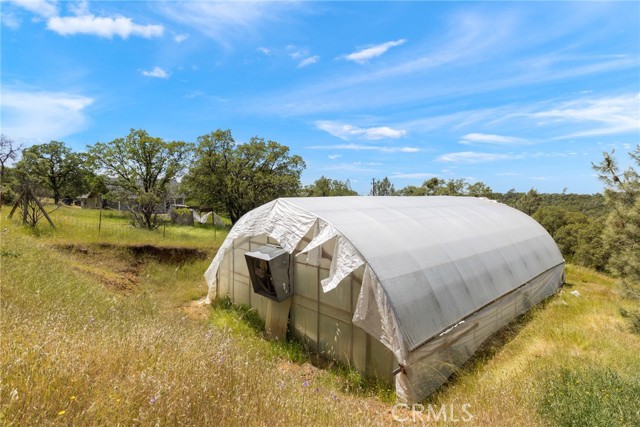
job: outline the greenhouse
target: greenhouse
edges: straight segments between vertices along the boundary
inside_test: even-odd
[[[228,295],[234,303],[251,305],[266,320],[267,335],[283,339],[288,327],[302,338],[314,352],[352,366],[364,375],[395,383],[399,401],[414,402],[427,396],[445,382],[453,372],[465,362],[488,337],[558,289],[564,280],[564,261],[554,240],[535,220],[520,211],[487,199],[467,197],[356,197],[282,198],[258,207],[242,217],[231,230],[205,274],[209,287],[208,301]]]

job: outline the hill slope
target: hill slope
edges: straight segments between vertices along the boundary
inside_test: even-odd
[[[235,312],[192,303],[207,292],[201,275],[224,234],[209,228],[174,227],[153,232],[129,229],[116,214],[105,218],[100,235],[94,227],[98,212],[64,208],[53,214],[61,230],[34,233],[4,219],[1,223],[1,286],[0,417],[4,425],[95,424],[188,425],[422,425],[626,425],[640,425],[640,335],[634,334],[620,310],[638,310],[640,302],[624,296],[613,279],[579,267],[568,267],[568,284],[555,296],[515,322],[486,344],[478,355],[449,384],[412,411],[393,406],[383,392],[343,373],[339,375],[312,367],[303,354],[292,363],[291,353],[266,342]],[[179,258],[163,254],[188,253],[196,253]],[[152,250],[134,249],[151,243]]]

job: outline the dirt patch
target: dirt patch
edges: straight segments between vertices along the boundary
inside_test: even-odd
[[[188,303],[182,307],[183,311],[191,318],[203,320],[208,318],[210,314],[210,306],[204,303],[204,300],[195,300]]]
[[[127,246],[128,251],[137,258],[149,258],[162,263],[181,264],[192,261],[206,259],[208,255],[206,251],[194,248],[158,246],[148,245],[138,245],[134,246]]]
[[[69,261],[66,265],[76,271],[86,274],[90,276],[111,289],[118,291],[126,291],[133,290],[139,282],[139,275],[143,266],[142,262],[136,259],[126,252],[111,246],[99,245],[65,244],[52,246],[56,250],[62,252],[67,256]]]
[[[136,261],[154,260],[161,263],[182,264],[193,261],[205,259],[208,257],[208,253],[200,249],[184,247],[159,246],[149,245],[119,245],[103,243],[97,244],[64,244],[54,245],[54,249],[74,254],[92,256],[105,251],[109,251],[113,256],[122,257],[126,253],[132,255]]]
[[[65,254],[70,261],[67,265],[72,269],[91,276],[111,289],[118,291],[133,291],[140,282],[140,277],[147,262],[152,261],[165,264],[180,265],[199,260],[205,259],[209,256],[206,251],[194,248],[157,246],[149,245],[118,245],[105,243],[85,244],[68,243],[64,244],[53,245],[53,249]]]

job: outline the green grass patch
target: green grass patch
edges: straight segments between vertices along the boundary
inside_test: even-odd
[[[640,425],[640,376],[624,377],[611,369],[601,368],[572,369],[563,368],[558,371],[546,377],[543,386],[545,393],[540,402],[539,411],[542,416],[563,427],[587,427],[591,426],[632,427]]]

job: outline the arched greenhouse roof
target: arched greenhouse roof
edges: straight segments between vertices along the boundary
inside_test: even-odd
[[[343,277],[365,263],[375,275],[386,295],[386,300],[395,318],[393,322],[401,334],[404,349],[412,351],[460,321],[546,272],[564,263],[561,253],[549,234],[531,217],[515,209],[483,198],[461,197],[355,197],[283,198],[266,204],[248,213],[234,227],[226,240],[263,234],[276,238],[290,253],[312,228],[316,227],[315,236],[305,251],[336,236],[344,241],[345,251],[338,248],[336,269],[341,272],[331,286],[323,282],[325,290],[331,289]],[[224,243],[206,274],[209,284],[215,286],[215,273],[226,248]]]

